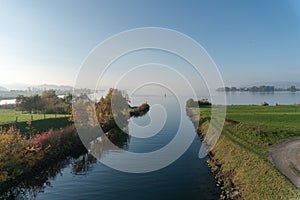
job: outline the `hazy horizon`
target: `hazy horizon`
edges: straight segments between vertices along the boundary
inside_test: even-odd
[[[296,87],[300,87],[300,81],[274,81],[270,82],[255,82],[247,84],[239,85],[226,85],[224,86],[233,87],[250,87],[255,86],[268,85],[282,88],[286,88],[295,85]],[[28,87],[32,88],[36,87],[40,87],[44,85],[50,86],[67,87],[71,87],[75,86],[73,84],[67,85],[63,85],[55,83],[51,82],[53,83],[32,84],[24,83],[20,83],[0,84],[0,87],[3,87],[8,90],[28,90]],[[89,89],[96,89],[93,87],[89,87],[91,88],[86,88]],[[106,89],[110,88],[109,86],[104,89]]]

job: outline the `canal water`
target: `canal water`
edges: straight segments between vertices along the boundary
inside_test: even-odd
[[[150,110],[145,116],[137,118],[131,118],[128,125],[129,137],[123,145],[125,150],[130,152],[141,153],[149,152],[158,150],[162,148],[173,140],[176,134],[194,134],[194,138],[191,144],[181,157],[171,164],[159,170],[146,173],[129,173],[118,171],[107,166],[89,156],[83,155],[76,159],[69,159],[64,161],[55,168],[44,183],[35,186],[32,185],[25,190],[16,189],[15,191],[19,192],[18,197],[26,199],[39,199],[44,200],[51,199],[102,199],[106,200],[115,199],[141,199],[145,200],[152,199],[219,199],[220,192],[220,188],[218,188],[207,164],[207,157],[200,159],[198,155],[201,146],[201,142],[196,135],[195,128],[187,115],[184,108],[180,106],[179,100],[172,96],[162,97],[149,97],[146,96],[133,98],[130,102],[134,105],[138,105],[146,101],[151,106]],[[110,154],[116,154],[122,159],[122,151],[117,152],[109,149],[103,149],[104,159],[109,158]],[[144,127],[144,133],[140,132],[140,127]],[[164,158],[158,158],[158,162]],[[180,125],[184,128],[179,129]],[[21,194],[21,191],[26,194]],[[182,132],[177,133],[178,130]]]

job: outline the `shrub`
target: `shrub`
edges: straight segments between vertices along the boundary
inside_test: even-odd
[[[69,126],[60,130],[52,130],[35,135],[32,139],[26,139],[26,137],[21,135],[19,131],[14,128],[11,128],[7,131],[0,131],[0,191],[12,182],[17,182],[27,175],[30,175],[42,170],[53,163],[52,161],[57,161],[70,155],[86,153],[86,150],[82,144],[74,126]]]
[[[264,106],[268,106],[270,105],[266,102],[264,102],[260,105]]]
[[[35,135],[35,136],[32,140],[31,144],[36,148],[43,148],[43,147],[45,148],[48,142],[47,139],[47,132],[46,132],[39,134]]]
[[[30,142],[24,136],[20,135],[19,131],[11,127],[8,131],[1,131],[0,134],[0,183],[8,181],[20,176],[25,173],[27,173],[32,170],[32,167],[44,156],[44,152],[37,148],[30,146]]]

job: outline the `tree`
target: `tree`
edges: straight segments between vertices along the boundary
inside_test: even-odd
[[[114,89],[111,88],[108,92],[104,99],[104,97],[103,96],[97,104],[96,102],[96,114],[101,127],[109,127],[107,128],[116,126],[116,121],[120,126],[124,126],[127,122],[129,115],[128,111],[129,107],[127,99],[124,96],[120,90]]]
[[[32,111],[35,112],[42,111],[44,109],[45,103],[44,103],[39,95],[33,95],[35,96],[31,97],[31,101],[30,103],[32,104],[32,108],[31,113]]]
[[[69,94],[65,95],[63,99],[66,105],[65,110],[67,113],[71,114],[72,110],[72,105],[73,95],[71,93],[67,93]]]
[[[296,86],[291,86],[288,90],[292,92],[296,92],[297,90]]]
[[[16,97],[16,108],[17,110],[26,111],[31,113],[44,112],[42,113],[53,114],[62,114],[71,113],[72,96],[73,95],[69,94],[63,99],[58,97],[53,89],[48,91],[46,91],[41,95],[43,96],[37,95],[27,97],[20,95]]]
[[[24,108],[24,104],[21,103],[24,101],[24,95],[18,95],[16,98],[16,109],[20,111],[24,111],[25,109]]]
[[[56,113],[54,114],[60,113],[57,111],[61,109],[57,108],[59,107],[59,99],[54,90],[47,90],[46,92],[45,90],[41,96],[41,98],[45,104],[44,109],[44,113],[52,114]]]
[[[44,99],[58,99],[58,95],[57,97],[55,90],[46,90],[48,91],[44,91],[42,94],[41,98]]]
[[[191,98],[187,100],[186,105],[187,109],[189,107],[199,107],[198,103]]]

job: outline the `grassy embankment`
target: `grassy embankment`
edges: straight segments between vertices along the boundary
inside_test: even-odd
[[[243,199],[300,199],[300,191],[268,161],[269,151],[271,147],[284,139],[296,136],[300,136],[300,128],[299,124],[300,116],[300,105],[283,105],[281,106],[227,106],[227,115],[225,125],[221,136],[211,152],[211,159],[209,163],[214,171],[220,170],[216,176],[222,176],[223,188],[228,194],[232,187],[237,188]],[[208,120],[203,123],[200,128],[202,132],[206,132],[209,124],[210,108],[201,108],[200,110],[202,117]],[[199,113],[199,109],[194,109],[193,113]]]

